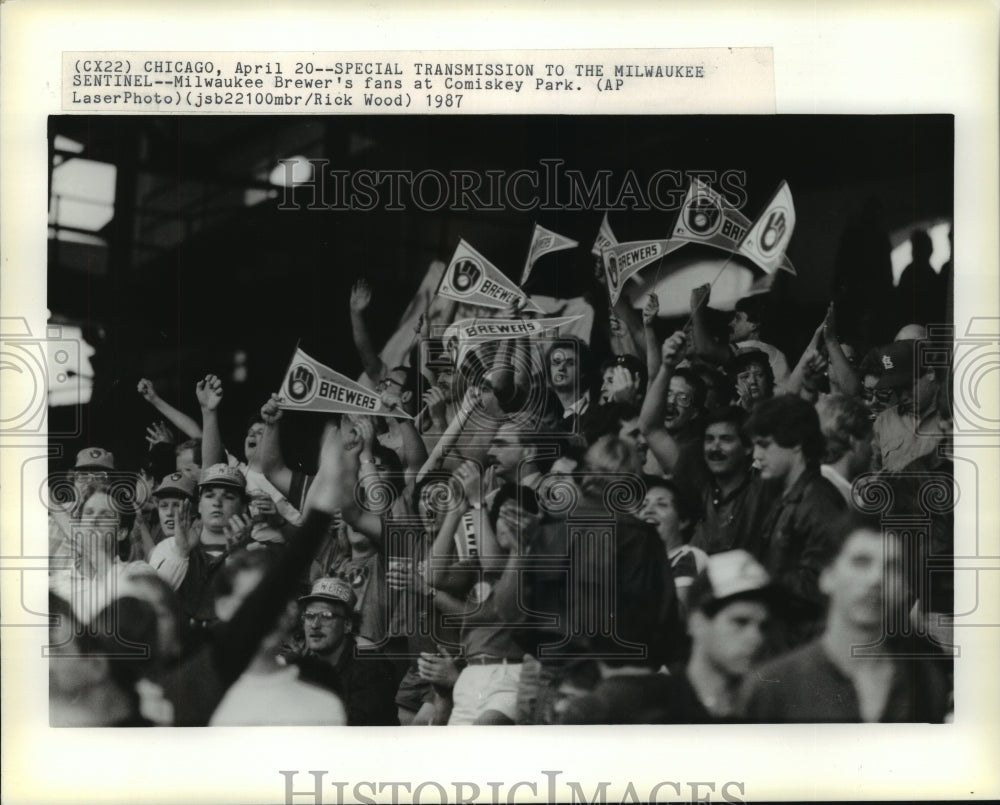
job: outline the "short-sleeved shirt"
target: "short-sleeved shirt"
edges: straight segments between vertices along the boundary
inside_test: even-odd
[[[932,412],[919,420],[911,414],[901,415],[894,406],[881,411],[873,424],[873,469],[899,472],[916,459],[935,451],[945,438],[940,426],[940,418],[936,412]]]

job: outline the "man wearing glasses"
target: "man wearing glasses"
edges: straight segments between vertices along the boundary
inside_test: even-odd
[[[878,350],[878,358],[883,370],[874,390],[876,394],[883,391],[895,391],[897,403],[881,411],[875,420],[872,445],[873,455],[872,469],[899,473],[911,462],[936,450],[944,437],[936,402],[940,387],[935,368],[919,369],[915,363],[915,341],[907,340],[894,342]]]
[[[355,595],[348,581],[334,577],[324,577],[315,582],[309,595],[300,598],[299,603],[302,610],[302,624],[307,654],[331,666],[336,672],[341,685],[341,696],[345,704],[349,726],[374,726],[399,725],[395,701],[396,686],[393,668],[390,662],[378,654],[357,652],[353,634]]]

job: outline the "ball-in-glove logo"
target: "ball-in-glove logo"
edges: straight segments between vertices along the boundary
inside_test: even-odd
[[[291,369],[286,386],[286,392],[289,398],[296,403],[303,404],[314,398],[316,391],[316,376],[312,368],[304,364],[298,364]]]

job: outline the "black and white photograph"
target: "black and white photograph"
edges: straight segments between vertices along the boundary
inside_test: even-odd
[[[81,365],[65,372],[65,404],[50,387],[50,436],[63,460],[50,462],[50,610],[63,614],[51,641],[50,722],[53,726],[351,726],[891,722],[941,723],[953,718],[952,641],[945,623],[953,611],[950,351],[952,311],[954,140],[952,116],[533,116],[431,117],[50,117],[49,322],[80,343]]]
[[[505,4],[502,9],[372,3],[179,6],[13,0],[0,6],[0,614],[4,802],[25,803],[725,802],[985,798],[998,796],[1000,626],[996,488],[1000,460],[997,8],[989,3],[754,3]]]

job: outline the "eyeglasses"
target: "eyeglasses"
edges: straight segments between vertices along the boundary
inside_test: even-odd
[[[85,483],[102,483],[108,481],[108,473],[101,471],[96,472],[84,471],[77,471],[74,476],[76,480]]]
[[[876,400],[883,403],[891,402],[896,396],[896,389],[883,389],[865,388],[862,392],[863,398],[868,401]]]
[[[671,402],[680,407],[689,407],[692,403],[692,394],[685,392],[680,392],[668,391],[666,397],[667,403]]]
[[[338,614],[328,611],[323,611],[319,612],[307,612],[303,614],[301,620],[305,623],[313,623],[317,621],[326,624],[336,620],[343,620],[346,616],[342,614]]]
[[[390,384],[394,384],[402,389],[404,384],[399,381],[394,379],[390,377],[387,377],[380,380],[376,386],[376,391],[381,392],[387,389]]]

